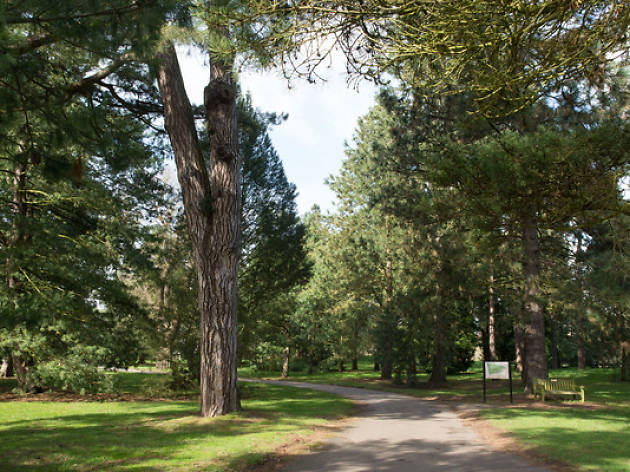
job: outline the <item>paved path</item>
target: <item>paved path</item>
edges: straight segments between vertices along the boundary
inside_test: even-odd
[[[288,463],[283,470],[290,472],[413,472],[487,472],[492,471],[513,472],[549,472],[544,468],[527,463],[522,457],[494,450],[487,444],[452,411],[433,402],[424,401],[407,396],[371,390],[305,383],[268,381],[270,383],[307,388],[333,393],[359,402],[364,405],[350,426],[327,442],[322,448],[310,454],[300,456]]]

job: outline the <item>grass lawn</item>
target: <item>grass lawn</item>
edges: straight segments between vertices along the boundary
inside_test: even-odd
[[[576,384],[585,386],[587,404],[583,407],[575,402],[550,401],[554,407],[548,409],[534,408],[495,408],[481,412],[482,417],[488,420],[495,426],[512,434],[527,447],[534,447],[539,454],[570,465],[578,470],[617,472],[630,472],[630,382],[623,383],[615,380],[615,371],[611,369],[588,369],[581,371],[574,369],[563,369],[550,372],[550,377],[572,377],[576,379]]]
[[[444,385],[432,385],[428,383],[430,374],[422,373],[417,375],[417,385],[412,388],[405,385],[396,385],[389,381],[380,380],[380,373],[373,370],[371,361],[364,359],[359,362],[358,371],[333,372],[318,372],[311,374],[300,372],[291,373],[288,380],[308,382],[372,389],[400,393],[418,397],[431,399],[481,401],[483,388],[481,363],[477,363],[466,372],[448,376],[448,383]],[[488,382],[488,389],[487,394],[491,402],[493,398],[503,398],[509,395],[509,381],[494,380]],[[239,377],[250,378],[259,378],[281,380],[280,372],[266,371],[260,371],[250,368],[240,368]],[[519,393],[520,374],[513,372],[514,378],[514,392]]]
[[[488,420],[497,427],[514,435],[518,442],[528,448],[533,447],[535,452],[544,457],[548,457],[572,466],[572,470],[582,470],[616,472],[630,472],[630,406],[623,408],[589,409],[565,408],[555,408],[546,410],[530,408],[499,408],[481,412],[483,418]]]
[[[585,385],[586,402],[583,406],[579,402],[556,399],[543,404],[529,400],[523,395],[519,376],[515,374],[514,385],[516,407],[510,407],[506,381],[495,381],[489,383],[488,404],[495,407],[481,410],[479,414],[499,429],[509,433],[525,448],[539,455],[568,465],[571,470],[581,470],[615,472],[630,472],[630,384],[617,381],[618,369],[561,369],[550,371],[550,378],[574,377],[577,385]],[[399,392],[415,396],[445,401],[466,402],[482,402],[482,374],[480,362],[467,372],[448,377],[448,383],[442,387],[427,384],[428,374],[419,374],[420,388],[407,388],[379,380],[379,375],[371,369],[371,365],[366,361],[359,365],[359,371],[311,373],[296,373],[291,375],[290,380],[295,380]],[[238,372],[243,377],[281,378],[278,372],[260,372],[249,369],[243,369]]]
[[[198,417],[198,401],[64,402],[16,401],[0,402],[0,441],[2,445],[2,470],[15,471],[210,471],[239,470],[250,464],[259,462],[278,447],[300,436],[308,435],[319,426],[349,413],[352,408],[351,402],[332,395],[307,390],[258,384],[241,384],[243,411],[223,417],[210,419]],[[5,383],[0,389],[8,389]]]

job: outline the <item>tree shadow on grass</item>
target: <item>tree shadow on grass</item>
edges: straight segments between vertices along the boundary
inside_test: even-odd
[[[593,470],[620,471],[630,470],[630,408],[600,409],[593,410],[579,409],[565,409],[539,410],[514,408],[484,412],[485,419],[504,421],[505,427],[525,444],[536,446],[542,454],[556,460]]]
[[[160,471],[173,469],[182,470],[216,470],[226,464],[255,462],[272,448],[265,444],[278,444],[279,438],[285,437],[298,430],[307,430],[327,412],[335,410],[334,398],[323,398],[315,392],[291,390],[288,396],[286,388],[265,388],[250,390],[244,403],[247,409],[242,412],[218,418],[203,418],[198,415],[198,407],[196,403],[156,402],[86,404],[86,413],[77,413],[77,406],[68,414],[36,414],[29,419],[6,421],[0,427],[0,441],[3,445],[2,470],[13,471],[120,471],[131,470]],[[105,411],[92,411],[101,407]]]

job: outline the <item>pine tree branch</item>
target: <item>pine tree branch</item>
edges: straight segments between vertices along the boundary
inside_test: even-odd
[[[81,13],[73,15],[65,15],[47,18],[42,18],[38,16],[26,17],[23,16],[19,17],[8,18],[5,20],[6,24],[12,25],[21,24],[36,24],[49,23],[61,21],[70,21],[103,16],[107,16],[127,14],[136,10],[150,6],[154,4],[156,0],[136,0],[129,4],[124,6],[91,12]]]
[[[116,59],[109,65],[88,76],[85,77],[69,85],[65,88],[65,97],[66,101],[70,100],[75,94],[84,94],[88,92],[96,85],[109,76],[114,73],[128,61],[130,60],[132,56],[129,52]]]
[[[32,51],[37,49],[42,46],[50,44],[55,41],[54,35],[48,34],[42,34],[33,35],[18,43],[3,46],[3,49],[17,55],[21,55]]]

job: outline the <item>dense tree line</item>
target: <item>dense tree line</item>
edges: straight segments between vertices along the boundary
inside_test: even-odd
[[[126,366],[148,354],[165,358],[180,378],[200,381],[202,415],[224,414],[239,408],[236,382],[238,361],[262,366],[279,360],[287,376],[291,359],[303,360],[310,369],[356,367],[359,356],[372,353],[384,378],[413,384],[420,369],[431,370],[431,381],[444,382],[449,371],[465,368],[475,347],[482,345],[488,359],[515,356],[530,390],[533,378],[547,376],[548,360],[558,366],[575,352],[577,364],[621,362],[624,378],[630,375],[628,332],[628,203],[622,192],[628,178],[627,82],[623,75],[630,11],[626,1],[478,2],[362,2],[303,0],[286,2],[141,0],[75,1],[10,0],[0,5],[0,168],[2,172],[0,233],[6,282],[0,292],[0,348],[3,359],[12,361],[20,388],[102,389],[104,380],[96,366]],[[340,205],[330,216],[315,209],[298,221],[294,187],[287,181],[266,129],[280,118],[259,113],[239,93],[235,65],[282,68],[286,75],[316,80],[318,68],[333,49],[344,53],[350,76],[383,82],[394,76],[400,88],[383,90],[377,106],[360,122],[341,174],[330,179]],[[188,103],[175,48],[177,42],[199,46],[210,61],[210,76],[201,108]],[[174,156],[183,205],[158,178],[166,155]]]

